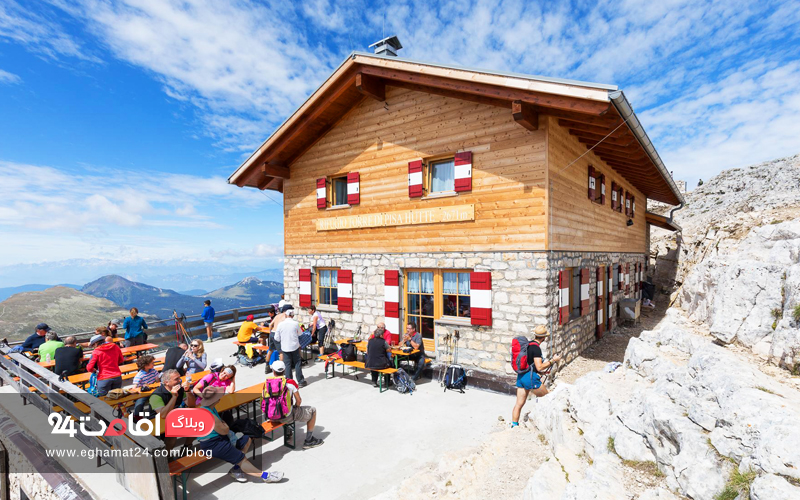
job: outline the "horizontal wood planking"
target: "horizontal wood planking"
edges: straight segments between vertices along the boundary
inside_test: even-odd
[[[548,116],[548,152],[550,195],[550,207],[548,243],[550,250],[563,251],[626,252],[642,253],[646,251],[645,197],[618,173],[592,152],[587,152],[586,147],[554,118]],[[626,226],[627,216],[611,209],[611,186],[612,180],[635,196],[637,207],[633,226]],[[606,202],[603,206],[588,199],[588,168],[589,164],[605,176],[606,192]],[[583,157],[562,171],[568,164],[585,153]]]
[[[291,165],[291,179],[284,184],[285,230],[285,254],[439,251],[543,250],[545,242],[545,130],[527,131],[514,122],[508,109],[387,86],[388,111],[381,102],[365,98]],[[412,160],[462,150],[473,151],[473,191],[449,197],[411,200],[408,196],[407,164]],[[475,203],[475,221],[425,225],[316,232],[317,218],[413,209],[419,209]],[[316,208],[315,182],[317,178],[345,173],[359,171],[361,202],[359,206],[341,210],[320,210]]]

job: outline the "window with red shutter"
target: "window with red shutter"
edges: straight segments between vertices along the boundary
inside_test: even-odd
[[[590,164],[588,167],[588,197],[590,201],[595,201],[596,195],[596,176],[594,167]]]
[[[413,161],[408,163],[408,180],[409,198],[418,198],[423,196],[423,169],[421,160]]]
[[[318,178],[317,181],[317,187],[316,191],[317,199],[317,209],[325,209],[327,206],[327,185],[326,178]]]
[[[347,174],[347,204],[352,205],[358,205],[360,202],[360,176],[359,172],[352,172]]]
[[[468,151],[456,153],[454,159],[454,190],[457,192],[464,192],[472,190],[472,152]]]

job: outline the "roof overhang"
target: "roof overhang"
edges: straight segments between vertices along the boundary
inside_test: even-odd
[[[645,219],[647,223],[673,232],[682,231],[682,228],[676,223],[665,216],[649,212],[645,212]]]
[[[282,191],[284,180],[290,177],[290,165],[333,126],[343,115],[364,98],[385,99],[385,86],[400,87],[508,108],[512,111],[509,117],[527,128],[532,128],[531,117],[541,114],[553,116],[579,140],[650,199],[676,205],[683,200],[632,110],[615,86],[434,64],[393,57],[354,52],[329,77],[229,178],[228,182],[241,187],[245,186]]]

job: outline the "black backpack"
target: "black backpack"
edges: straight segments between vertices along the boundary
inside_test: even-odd
[[[398,368],[396,372],[392,376],[392,380],[397,391],[401,393],[406,393],[413,394],[413,391],[417,388],[412,378],[402,368]]]
[[[350,362],[357,360],[357,349],[354,343],[346,343],[341,345],[341,357],[343,361]]]
[[[449,366],[446,371],[444,381],[445,390],[449,389],[453,390],[457,390],[463,393],[467,385],[467,376],[464,368],[460,365],[455,364]]]

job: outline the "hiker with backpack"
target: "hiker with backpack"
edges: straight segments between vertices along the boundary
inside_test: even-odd
[[[548,392],[547,387],[543,385],[539,374],[545,371],[562,359],[558,354],[549,360],[543,362],[543,356],[540,346],[540,342],[546,339],[550,334],[544,325],[538,325],[534,331],[534,339],[529,342],[527,338],[522,336],[516,337],[512,340],[512,367],[517,374],[516,386],[517,390],[516,402],[512,412],[512,427],[517,427],[522,409],[526,402],[531,391],[536,397],[544,397]]]
[[[262,395],[262,410],[266,418],[271,421],[287,424],[298,422],[306,422],[306,434],[303,446],[304,450],[322,445],[324,441],[313,436],[316,420],[316,407],[302,406],[302,400],[297,382],[286,378],[286,364],[279,360],[271,364],[272,374],[266,379]]]

